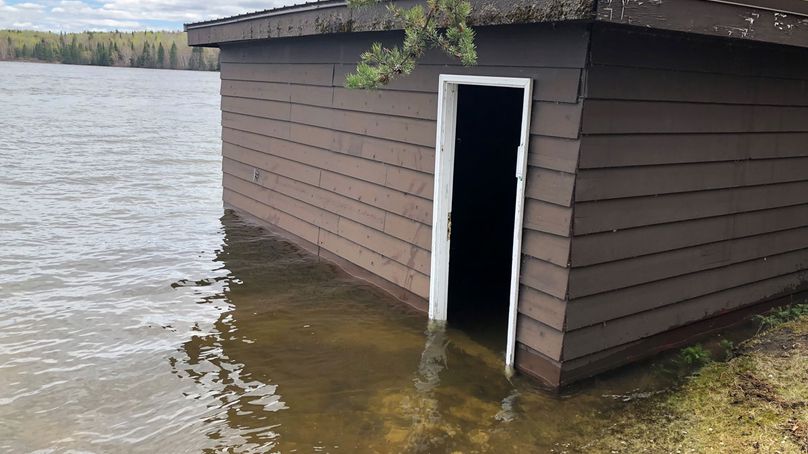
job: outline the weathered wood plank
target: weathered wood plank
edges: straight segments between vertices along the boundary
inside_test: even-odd
[[[566,341],[563,356],[565,360],[577,358],[682,326],[781,295],[784,288],[796,290],[805,289],[808,272],[802,271],[796,273],[761,282],[750,281],[741,287],[645,312],[606,323],[595,324],[579,330],[568,331],[565,336]]]
[[[530,136],[528,152],[528,164],[532,166],[550,170],[556,170],[572,174],[576,173],[581,143],[579,140],[563,139],[539,136]]]
[[[561,267],[568,267],[569,263],[570,249],[570,239],[566,237],[526,229],[523,234],[522,253],[537,259],[547,261]]]
[[[533,319],[541,322],[558,330],[563,331],[564,327],[566,308],[566,301],[552,296],[523,285],[520,288],[520,295],[518,308],[519,312]]]
[[[222,80],[220,92],[221,96],[228,96],[246,98],[291,102],[290,87],[293,87],[288,83],[229,80]],[[330,91],[334,89],[329,87],[317,87]],[[313,87],[306,86],[308,89]]]
[[[699,273],[683,275],[668,279],[591,296],[571,300],[567,307],[567,326],[570,330],[646,311],[652,312],[658,308],[679,302],[759,281],[800,271],[808,259],[808,251],[801,250],[713,269]],[[783,286],[779,291],[788,288]]]
[[[249,198],[268,207],[285,213],[319,228],[323,228],[332,231],[337,231],[338,227],[339,216],[319,208],[254,183],[242,179],[225,172],[223,176],[223,185],[227,189]]]
[[[564,334],[560,331],[550,326],[544,324],[528,316],[521,314],[518,319],[516,336],[519,342],[554,359],[560,359],[564,342]]]
[[[538,102],[534,102],[531,115],[531,125],[530,132],[536,135],[561,138],[575,139],[579,137],[579,132],[581,128],[582,112],[583,103],[575,104],[569,104]]]
[[[290,232],[295,232],[295,234],[305,240],[317,244],[320,228],[285,213],[237,193],[231,189],[225,188],[223,192],[223,201],[247,212],[256,217]]]
[[[516,366],[519,371],[549,386],[556,386],[561,383],[561,363],[546,356],[522,344],[517,342],[516,355]]]
[[[358,111],[379,114],[422,119],[435,120],[437,113],[437,95],[432,93],[408,92],[389,90],[357,90],[338,87],[334,87],[332,107],[339,109]]]
[[[240,98],[225,96],[221,96],[221,108],[223,112],[227,112],[284,121],[289,121],[291,113],[292,104],[285,102],[246,98]]]
[[[430,255],[429,251],[381,232],[345,218],[340,218],[337,231],[332,232],[382,255],[418,272],[428,276],[430,272]]]
[[[285,83],[227,80],[222,80],[221,95],[226,96],[280,101],[328,107],[332,105],[333,87],[328,87]]]
[[[555,265],[545,261],[535,259],[531,257],[523,255],[520,276],[520,283],[541,292],[546,293],[560,299],[566,299],[569,273],[569,269]]]
[[[380,184],[385,183],[386,169],[385,164],[362,158],[333,152],[323,149],[260,135],[248,132],[225,128],[222,134],[223,142],[258,151],[268,155],[302,163],[316,169],[324,169],[372,182]]]
[[[423,274],[429,275],[430,267],[430,255],[428,251],[407,242],[343,217],[337,215],[254,183],[246,181],[231,174],[234,170],[233,163],[227,162],[223,183],[227,189],[249,198],[268,207],[272,212],[279,211],[340,236],[396,262],[418,271]]]
[[[583,102],[582,127],[583,134],[680,133],[734,133],[757,132],[808,132],[808,107],[721,104],[703,104],[667,102],[594,100]]]
[[[529,78],[534,81],[533,100],[540,101],[574,103],[578,101],[581,70],[577,68],[535,68],[519,66],[480,66],[466,67],[454,65],[430,65],[420,64],[409,76],[395,80],[382,91],[419,92],[438,94],[438,79],[441,74],[451,74]],[[342,86],[346,76],[355,70],[355,65],[337,65],[335,69],[334,86]]]
[[[309,85],[315,85],[331,87],[334,68],[332,64],[268,64],[221,62],[221,80],[231,80],[290,83]]]
[[[433,199],[434,185],[434,179],[433,175],[423,172],[415,171],[400,167],[392,166],[388,166],[386,170],[386,177],[384,185],[391,188],[397,189],[405,193],[414,195],[431,200]]]
[[[685,274],[702,272],[706,270],[808,248],[808,226],[800,228],[723,241],[633,258],[580,268],[575,268],[570,271],[569,298],[576,298],[656,281]]]
[[[585,169],[707,162],[734,161],[738,160],[801,157],[808,155],[804,145],[808,142],[808,133],[735,133],[731,134],[673,134],[585,136],[581,138],[580,168]]]
[[[422,198],[410,195],[394,189],[362,181],[339,174],[323,171],[320,184],[321,188],[379,208],[425,224],[431,223],[432,211],[432,202]]]
[[[777,79],[760,77],[689,71],[681,71],[600,65],[593,65],[587,72],[587,99],[598,99],[687,102],[729,104],[799,106],[808,106],[808,85],[802,80],[781,78]]]
[[[252,132],[259,131],[263,134],[280,139],[290,140],[290,123],[286,121],[273,120],[264,118],[244,115],[227,112],[222,112],[222,127]]]
[[[576,237],[571,246],[571,266],[576,267],[597,264],[703,244],[790,229],[808,225],[808,205],[797,205],[788,207],[734,214],[674,223],[645,226],[624,230],[612,231]]]
[[[362,52],[367,49],[372,41],[368,36],[358,36],[354,34],[343,34],[337,39],[333,36],[317,35],[319,36],[296,36],[292,39],[274,39],[248,42],[241,38],[238,43],[227,42],[220,46],[222,63],[283,64],[293,65],[302,64],[332,64],[355,63]],[[397,37],[395,33],[376,33],[377,41],[392,44]]]
[[[427,250],[431,250],[431,236],[432,234],[431,223],[423,223],[389,212],[385,213],[384,232]]]
[[[223,143],[222,152],[224,157],[252,166],[263,171],[267,171],[315,186],[319,184],[321,170],[315,167],[267,154],[225,142]]]
[[[573,211],[571,208],[565,207],[527,198],[525,205],[525,210],[523,222],[524,228],[553,234],[566,237],[569,237],[571,233],[571,222]]]
[[[388,139],[410,144],[428,147],[434,147],[436,128],[435,121],[401,117],[395,117],[361,112],[345,111],[294,104],[291,110],[291,121],[298,123],[344,132],[348,132],[376,138]]]
[[[572,206],[573,192],[575,185],[575,175],[557,171],[543,169],[536,167],[529,167],[527,172],[526,189],[526,197],[568,207]]]
[[[379,276],[424,298],[428,297],[429,291],[429,277],[424,275],[397,262],[330,232],[322,230],[318,244],[325,249]]]
[[[575,209],[574,232],[578,235],[687,220],[803,204],[805,203],[805,195],[808,191],[808,182],[794,182],[772,185],[747,187],[664,195],[577,203]]]
[[[575,187],[575,201],[587,201],[708,190],[747,186],[761,185],[808,180],[808,157],[784,159],[730,161],[726,162],[614,168],[604,169],[580,170]]]
[[[278,175],[268,172],[264,172],[260,174],[258,183],[262,186],[317,207],[319,207],[343,217],[350,219],[381,231],[384,229],[385,213],[382,209],[365,204],[325,189],[312,186]],[[224,158],[223,163],[224,172],[240,178],[246,181],[252,181],[253,177],[252,167]]]
[[[808,50],[803,48],[750,43],[741,43],[731,39],[716,40],[714,37],[691,35],[684,39],[671,39],[670,35],[660,33],[635,27],[618,27],[596,23],[593,29],[590,56],[592,65],[607,65],[664,69],[679,71],[695,71],[709,73],[796,79],[808,79]]]

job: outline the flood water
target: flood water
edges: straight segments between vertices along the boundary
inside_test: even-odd
[[[452,329],[428,332],[425,317],[402,306],[390,297],[222,209],[218,74],[0,62],[0,335],[0,452],[281,452],[285,453],[490,452],[561,452],[594,435],[624,405],[622,395],[657,390],[666,385],[652,367],[631,367],[589,382],[560,396],[547,394],[520,375],[509,381],[502,372],[501,354]]]

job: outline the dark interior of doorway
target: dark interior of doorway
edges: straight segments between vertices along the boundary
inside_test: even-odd
[[[448,321],[450,327],[459,329],[476,341],[499,352],[505,349],[507,329],[516,189],[516,164],[521,128],[523,90],[514,88],[460,85],[458,95],[451,229],[449,272]]]

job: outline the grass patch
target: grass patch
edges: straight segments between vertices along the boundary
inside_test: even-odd
[[[799,304],[790,305],[779,308],[776,308],[764,314],[755,316],[755,320],[759,321],[762,329],[770,329],[789,321],[802,317],[808,316],[808,304],[804,303]]]
[[[703,364],[702,368],[688,378],[680,388],[652,399],[631,403],[609,416],[613,423],[600,438],[580,447],[582,452],[641,453],[804,453],[808,452],[808,305],[800,305],[776,310],[759,319],[764,329],[757,336],[733,349],[731,345],[722,346],[736,355],[725,362],[713,362],[704,347],[694,346],[681,351],[679,360],[691,364]]]

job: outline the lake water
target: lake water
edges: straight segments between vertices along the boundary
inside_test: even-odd
[[[425,319],[386,295],[222,209],[218,74],[0,62],[0,351],[0,452],[290,452],[376,453],[399,452],[560,452],[579,446],[609,422],[609,413],[621,410],[625,394],[658,389],[666,383],[649,366],[628,368],[589,382],[559,397],[547,394],[520,375],[509,381],[502,372],[501,353],[474,342],[457,330],[427,332]]]

